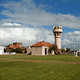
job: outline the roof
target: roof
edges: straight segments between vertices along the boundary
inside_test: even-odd
[[[16,49],[17,48],[26,49],[26,47],[21,47],[16,45],[8,44],[10,45],[6,46],[7,47]]]
[[[53,44],[47,42],[41,41],[37,43],[31,46],[53,46]]]

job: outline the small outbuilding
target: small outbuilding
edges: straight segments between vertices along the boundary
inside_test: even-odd
[[[49,47],[53,46],[53,44],[47,42],[41,41],[37,43],[32,45],[32,46],[27,49],[27,54],[36,55],[48,55],[49,54],[48,51]]]

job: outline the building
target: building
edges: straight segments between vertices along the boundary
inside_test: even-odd
[[[77,55],[80,56],[80,49],[77,49]]]
[[[62,26],[55,26],[54,28],[53,26],[53,31],[55,38],[55,44],[56,44],[58,48],[57,53],[60,53],[61,55],[61,34],[63,31]]]
[[[53,46],[53,44],[47,42],[41,41],[33,45],[27,49],[27,54],[36,55],[48,55],[49,54],[48,51],[49,47]]]
[[[4,46],[2,45],[0,45],[0,55],[4,53]]]
[[[20,48],[24,54],[26,51],[26,47],[22,47],[22,43],[20,43],[14,42],[16,43],[10,44],[7,46],[6,47],[6,52],[11,52],[12,49]]]

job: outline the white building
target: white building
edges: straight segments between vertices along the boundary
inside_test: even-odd
[[[3,54],[4,52],[4,46],[2,45],[0,45],[0,54]]]
[[[49,54],[48,51],[49,47],[53,46],[53,44],[47,42],[41,41],[33,45],[27,49],[27,54],[30,55],[28,54],[33,55],[48,55]],[[53,52],[53,54],[54,54],[54,53]]]

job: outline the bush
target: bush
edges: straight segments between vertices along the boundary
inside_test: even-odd
[[[55,53],[57,50],[57,45],[54,45],[50,47],[48,51],[50,54],[53,49]]]

